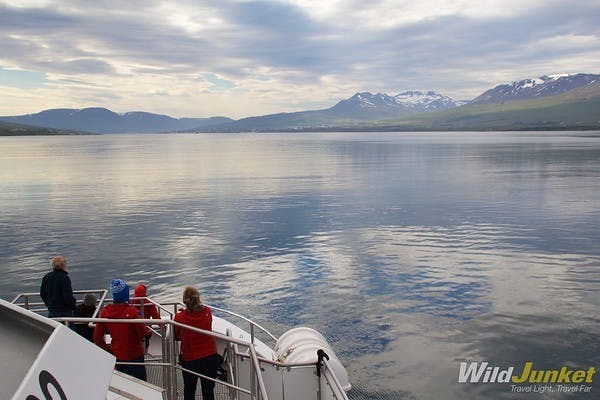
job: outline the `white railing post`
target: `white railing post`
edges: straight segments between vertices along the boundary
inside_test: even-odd
[[[161,325],[160,328],[161,335],[162,363],[164,364],[162,370],[162,378],[164,387],[167,389],[167,396],[169,400],[174,400],[170,389],[172,385],[171,378],[172,378],[170,368],[165,364],[170,363],[169,350],[169,346],[167,342],[166,331],[166,325]]]
[[[264,387],[264,382],[262,378],[261,369],[256,352],[252,343],[249,347],[251,358],[251,370],[255,370],[255,374],[253,377],[253,382],[255,378],[256,379],[258,386],[260,397],[261,400],[266,400],[268,399],[265,386]]]
[[[170,365],[174,366],[178,364],[179,357],[176,344],[174,330],[174,328],[171,324],[171,329],[170,336],[168,336],[168,341],[170,345],[171,351]],[[170,368],[170,372],[172,381],[172,399],[177,400],[177,371],[175,367]],[[168,327],[165,326],[167,331]]]
[[[323,359],[324,366],[326,367],[324,373],[325,378],[328,382],[330,388],[332,388],[332,392],[335,398],[341,400],[349,400],[347,395],[337,377],[334,373],[327,359]],[[330,380],[334,382],[331,384]]]

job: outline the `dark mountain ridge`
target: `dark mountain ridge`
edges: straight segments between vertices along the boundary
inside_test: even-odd
[[[225,117],[197,118],[184,118],[178,119],[163,115],[141,112],[130,112],[123,114],[118,114],[105,108],[92,107],[81,109],[57,109],[45,110],[39,113],[17,116],[0,117],[1,121],[34,126],[81,131],[86,131],[94,133],[153,133],[181,131],[234,121]]]

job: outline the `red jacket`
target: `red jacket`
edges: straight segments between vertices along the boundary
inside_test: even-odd
[[[138,312],[142,319],[160,319],[159,313],[155,305],[151,303],[148,299],[134,299],[130,302],[137,308]],[[135,289],[134,293],[136,297],[147,297],[145,285],[139,284]],[[144,305],[142,314],[142,306],[141,308],[142,300]]]
[[[94,341],[97,345],[113,354],[118,360],[125,361],[130,361],[144,355],[144,348],[142,340],[150,333],[147,327],[142,324],[116,323],[97,323],[94,332]],[[98,318],[123,319],[139,319],[140,317],[136,308],[127,303],[122,303],[118,304],[110,304],[104,307]],[[110,349],[104,341],[104,333],[110,333],[112,340]]]
[[[216,341],[214,337],[175,326],[175,336],[176,340],[181,340],[181,350],[183,361],[190,361],[206,357],[217,353]],[[203,309],[192,311],[181,311],[177,313],[174,319],[177,322],[195,327],[196,328],[212,331],[212,315],[209,307],[203,306]]]

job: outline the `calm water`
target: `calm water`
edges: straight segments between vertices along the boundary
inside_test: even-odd
[[[200,289],[207,303],[234,309],[263,323],[278,334],[295,325],[312,325],[327,336],[348,369],[354,388],[351,397],[372,399],[595,398],[600,390],[600,383],[587,395],[512,394],[510,385],[457,384],[460,360],[486,361],[504,368],[532,361],[541,369],[600,367],[600,133],[539,133],[315,134],[221,135],[138,135],[0,138],[0,297],[10,299],[19,291],[36,291],[52,255],[66,254],[73,283],[76,289],[105,288],[112,277],[149,284],[150,293],[163,300],[178,300],[183,286],[191,283]]]

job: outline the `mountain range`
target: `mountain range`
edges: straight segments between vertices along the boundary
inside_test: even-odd
[[[414,115],[402,119],[378,121],[375,127],[369,127],[375,130],[397,130],[401,131],[412,130],[535,130],[600,129],[600,74],[577,74],[575,75],[563,75],[545,76],[535,79],[527,79],[507,85],[500,85],[487,91],[464,106],[435,113]]]
[[[381,93],[373,94],[369,92],[357,93],[349,99],[342,100],[329,109],[323,110],[337,116],[360,119],[366,119],[370,120],[377,119],[402,116],[414,113],[438,111],[457,107],[465,103],[451,98],[432,91],[423,92],[419,91],[406,91],[393,96]]]
[[[600,74],[576,74],[544,76],[496,86],[486,91],[471,101],[458,101],[433,91],[406,91],[393,95],[382,93],[359,92],[327,109],[265,115],[234,120],[224,117],[176,119],[168,116],[141,112],[118,114],[104,108],[68,109],[55,109],[27,115],[0,117],[3,122],[56,129],[63,129],[96,133],[210,132],[331,130],[464,130],[539,129],[600,129]]]
[[[145,112],[130,112],[123,114],[118,114],[105,108],[87,108],[83,109],[56,109],[46,110],[39,113],[18,116],[0,117],[0,121],[18,124],[58,129],[96,133],[155,133],[179,131],[201,128],[205,126],[221,124],[234,121],[232,119],[224,117],[198,118],[182,118],[178,119],[165,115],[154,114]]]
[[[483,93],[472,101],[474,103],[500,103],[513,100],[530,99],[547,97],[559,95],[573,90],[591,86],[600,82],[600,75],[592,74],[577,74],[573,75],[567,74],[546,76],[535,79],[527,79],[512,83],[511,85],[505,84],[497,86]]]

